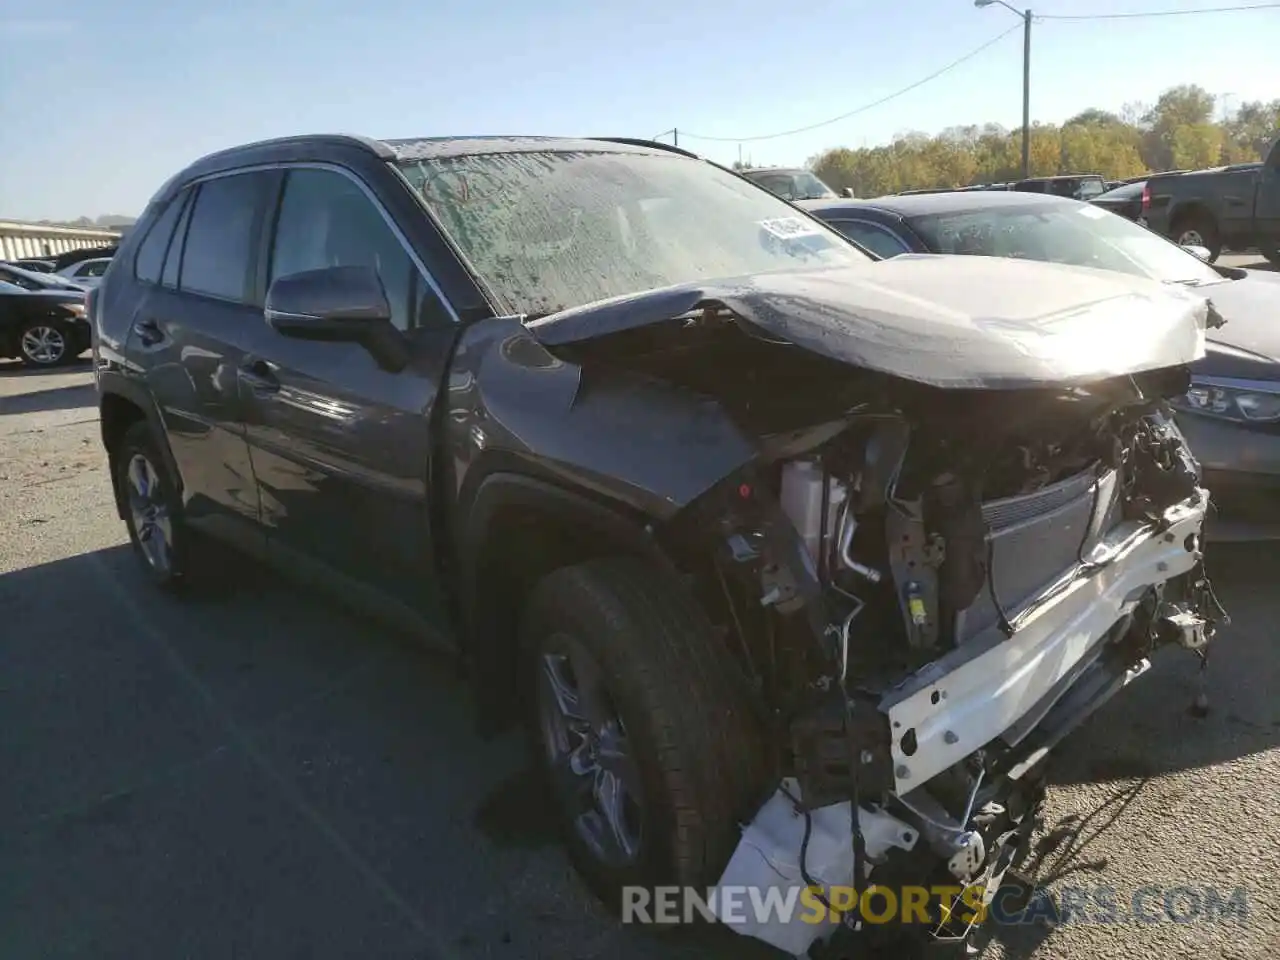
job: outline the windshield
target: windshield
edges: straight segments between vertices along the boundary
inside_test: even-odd
[[[31,271],[5,264],[0,266],[0,279],[28,290],[52,289],[57,290],[74,290],[81,289],[76,285],[68,282],[63,278]]]
[[[795,174],[794,179],[794,188],[796,195],[795,199],[821,199],[836,198],[836,194],[822,181],[812,173],[806,171],[802,171]]]
[[[1224,278],[1207,264],[1166,239],[1122,217],[1090,204],[1057,203],[909,217],[909,222],[931,250],[938,253],[1022,258],[1106,269],[1168,282],[1195,284],[1218,282]]]
[[[505,310],[531,315],[542,315],[604,299],[672,285],[808,267],[869,263],[870,259],[839,235],[770,193],[712,165],[678,156],[603,152],[533,152],[449,157],[401,164],[401,170]]]
[[[1100,180],[1087,179],[1081,181],[1075,192],[1075,198],[1083,200],[1091,199],[1106,192],[1106,187],[1104,182]]]

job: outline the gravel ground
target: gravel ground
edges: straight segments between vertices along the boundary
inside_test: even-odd
[[[583,892],[553,841],[514,738],[482,743],[469,732],[467,694],[444,663],[253,568],[229,574],[223,591],[181,604],[152,592],[137,571],[112,507],[88,370],[32,375],[0,361],[0,849],[0,953],[5,959],[147,957],[609,958],[762,956],[765,952],[725,932],[666,940],[612,923]],[[1174,653],[1082,729],[1062,753],[1038,861],[1055,889],[1113,887],[1123,910],[1144,886],[1160,886],[1149,907],[1161,915],[1163,890],[1176,886],[1246,888],[1249,915],[1239,921],[1082,922],[998,929],[986,955],[996,958],[1280,957],[1279,897],[1271,882],[1280,872],[1280,660],[1274,648],[1276,557],[1273,549],[1233,544],[1212,558],[1219,591],[1235,620],[1220,638],[1206,678],[1215,708],[1206,720],[1188,716],[1197,676],[1191,656]]]

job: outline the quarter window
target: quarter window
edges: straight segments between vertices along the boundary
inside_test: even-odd
[[[179,286],[184,291],[237,301],[246,301],[255,231],[264,178],[256,174],[237,174],[207,181],[201,185],[195,199],[182,256]]]
[[[269,279],[334,266],[372,266],[380,277],[396,327],[406,330],[419,325],[424,307],[439,307],[405,248],[373,202],[352,179],[333,170],[311,169],[290,170],[286,180],[275,233]]]
[[[189,192],[181,196],[182,214],[178,221],[165,261],[161,281],[162,285],[168,288],[177,289],[183,249],[192,207],[192,203],[188,202],[190,198]]]
[[[167,206],[154,221],[139,247],[135,262],[135,275],[138,280],[150,283],[159,283],[166,251],[177,220],[183,206],[182,196],[172,198]]]

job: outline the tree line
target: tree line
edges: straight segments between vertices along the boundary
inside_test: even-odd
[[[1089,108],[1060,125],[1033,123],[1030,136],[1030,172],[1032,176],[1093,172],[1109,179],[1122,179],[1165,170],[1205,168],[1222,164],[1258,161],[1280,127],[1280,99],[1241,103],[1231,111],[1220,111],[1217,97],[1197,85],[1183,85],[1166,90],[1153,105],[1129,104],[1117,112]],[[874,197],[909,189],[951,187],[1016,180],[1021,178],[1021,128],[1010,131],[996,124],[954,126],[933,137],[919,132],[899,135],[890,144],[867,148],[836,147],[810,159],[806,165],[834,189],[852,188],[855,196]]]

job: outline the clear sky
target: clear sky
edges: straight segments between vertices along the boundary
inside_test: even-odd
[[[676,126],[681,144],[726,162],[738,158],[739,144],[704,141],[694,136],[750,137],[817,122],[894,92],[1020,23],[999,5],[977,10],[969,0],[414,0],[0,0],[0,218],[31,219],[137,213],[165,178],[199,155],[237,142],[301,132],[350,131],[381,137],[467,133],[610,134],[648,137]],[[1088,106],[1117,109],[1129,101],[1152,101],[1165,87],[1195,82],[1234,101],[1280,98],[1280,8],[1261,11],[1127,21],[1035,22],[1032,45],[1032,118],[1058,122]],[[757,163],[799,163],[827,147],[873,145],[909,129],[935,132],[949,125],[995,121],[1011,127],[1020,124],[1022,37],[1017,28],[997,44],[951,72],[881,107],[808,133],[742,144],[743,156]],[[1251,0],[1041,0],[1036,13],[1074,15],[1233,5]]]

